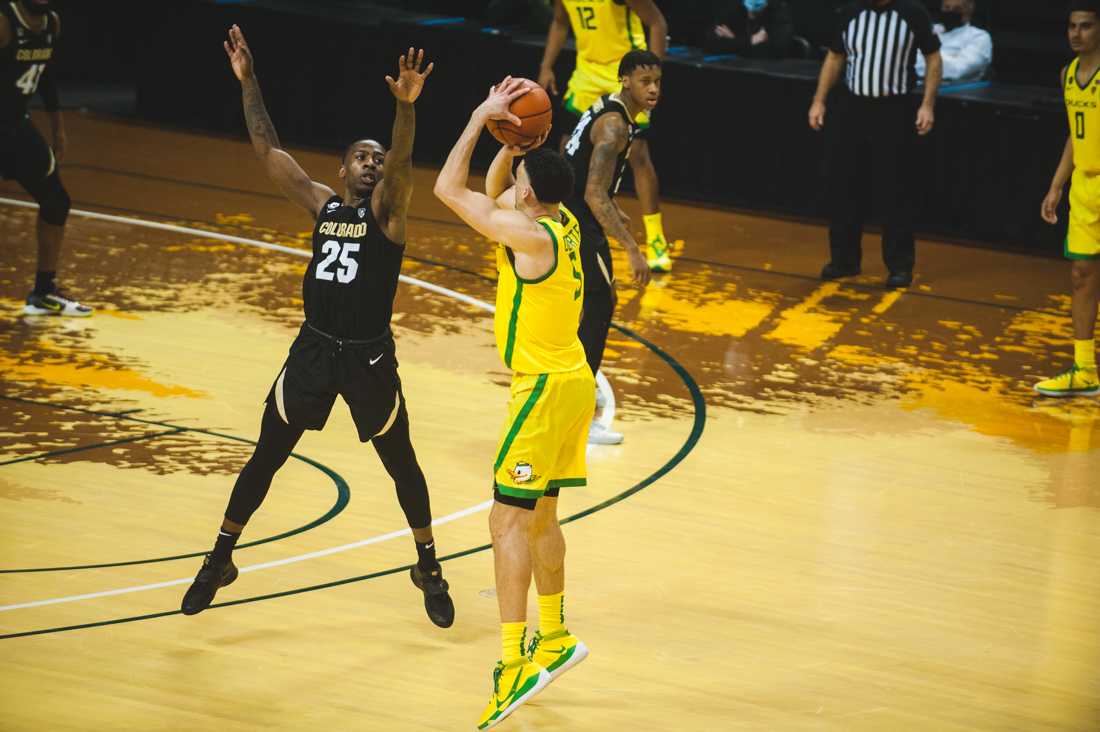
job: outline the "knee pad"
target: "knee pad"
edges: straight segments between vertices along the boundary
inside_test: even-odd
[[[56,172],[49,176],[40,188],[36,197],[40,207],[40,217],[48,224],[55,226],[62,226],[66,223],[71,207],[71,198],[61,183],[59,176]]]

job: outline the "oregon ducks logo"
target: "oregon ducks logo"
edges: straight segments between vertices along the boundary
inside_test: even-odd
[[[507,471],[516,484],[521,484],[528,483],[539,478],[539,476],[534,474],[534,470],[531,464],[526,462],[519,462],[511,469]]]

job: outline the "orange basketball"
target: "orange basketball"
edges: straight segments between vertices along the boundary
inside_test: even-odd
[[[552,125],[552,103],[546,91],[535,82],[528,79],[520,79],[530,91],[510,104],[510,111],[521,119],[521,125],[517,126],[507,121],[490,120],[487,124],[488,131],[500,142],[507,145],[513,145],[529,150],[538,138],[544,134]]]

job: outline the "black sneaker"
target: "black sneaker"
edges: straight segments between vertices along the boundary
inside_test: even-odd
[[[87,317],[93,314],[93,309],[76,301],[59,290],[45,295],[37,295],[32,292],[27,298],[23,311],[24,315],[46,315],[76,317]]]
[[[888,289],[901,289],[909,287],[912,284],[913,276],[911,271],[897,271],[890,273],[886,280],[885,284]]]
[[[844,266],[838,265],[832,262],[828,262],[823,268],[819,278],[825,281],[829,281],[845,277],[854,276],[861,274],[861,268],[858,266]]]
[[[424,605],[428,616],[433,623],[443,629],[453,625],[455,612],[453,602],[448,593],[449,585],[443,578],[439,566],[426,575],[416,564],[410,569],[410,576],[414,585],[424,592]]]
[[[238,570],[230,558],[225,564],[215,564],[211,559],[211,555],[207,554],[201,567],[193,583],[184,596],[181,607],[182,613],[186,615],[194,615],[209,607],[218,589],[233,583],[238,576]]]

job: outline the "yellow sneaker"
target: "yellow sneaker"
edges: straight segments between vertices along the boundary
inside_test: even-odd
[[[502,721],[517,708],[537,694],[551,682],[551,676],[547,671],[524,656],[508,665],[498,661],[493,673],[493,695],[478,724],[478,729],[489,729]]]
[[[671,271],[672,265],[672,260],[670,256],[670,247],[663,237],[658,236],[648,242],[648,252],[647,263],[651,271],[655,272],[666,273]]]
[[[1075,364],[1066,371],[1052,378],[1037,383],[1033,388],[1038,392],[1046,396],[1055,397],[1090,396],[1100,394],[1100,379],[1096,368],[1088,369],[1080,368]]]
[[[537,630],[532,638],[528,651],[528,657],[531,661],[545,669],[550,675],[551,680],[555,680],[571,668],[577,665],[587,657],[589,651],[586,645],[564,629],[544,636]]]

